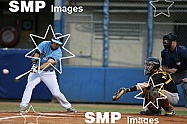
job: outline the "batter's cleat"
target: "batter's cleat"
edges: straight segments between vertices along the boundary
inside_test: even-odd
[[[161,110],[159,110],[152,112],[149,110],[143,110],[139,113],[142,115],[161,115]]]
[[[76,113],[77,111],[72,107],[71,107],[67,109],[67,112],[71,112]]]
[[[19,112],[22,113],[27,113],[28,111],[27,112],[27,107],[20,107],[20,108]]]
[[[166,111],[164,115],[167,116],[175,116],[176,115],[175,111]]]
[[[121,88],[113,95],[112,100],[115,101],[119,99],[122,95],[126,93],[126,89],[122,87],[123,88]]]

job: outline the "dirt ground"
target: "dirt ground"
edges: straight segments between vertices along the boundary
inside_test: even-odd
[[[0,114],[0,124],[87,124],[85,121],[85,119],[89,121],[91,121],[91,119],[86,119],[85,116],[85,112],[69,113],[64,112],[58,113],[35,113],[33,112],[29,113],[21,114],[17,112],[14,113],[2,112]],[[122,114],[121,119],[115,121],[115,124],[187,124],[187,117],[183,116],[175,116],[171,117],[159,116],[145,116],[134,114]],[[112,123],[110,119],[109,122],[104,121],[105,124],[108,123]],[[97,123],[96,120],[91,124],[95,124]],[[101,123],[101,122],[102,121],[98,122]]]
[[[85,117],[86,112],[69,113],[65,112],[41,112],[39,113],[34,111],[32,106],[28,112],[29,113],[24,113],[22,114],[18,112],[0,112],[0,124],[97,124],[102,123],[100,118],[98,123],[96,119],[92,121],[94,122],[86,122],[87,119],[87,121],[91,121],[91,119]],[[158,116],[148,116],[136,114],[132,114],[120,113],[121,114],[121,118],[120,119],[115,121],[115,124],[187,124],[187,116],[180,116],[178,115],[170,117],[162,116],[164,115]],[[123,109],[123,107],[128,108],[132,108],[132,105],[128,106],[120,105],[98,105],[89,105],[85,104],[81,105],[76,105],[75,103],[74,107],[80,106],[91,107],[89,106],[103,108],[105,107],[110,108],[119,108]],[[103,121],[103,123],[106,124],[112,124],[111,117],[111,112],[110,114],[109,121],[108,123],[106,117]],[[186,109],[183,107],[178,107],[180,108],[176,108],[177,110]],[[133,106],[133,109],[139,108],[139,106]],[[89,115],[92,117],[96,117],[96,112],[92,112],[95,114],[93,116]],[[11,103],[5,103],[8,104],[13,104]],[[4,103],[3,103],[1,104],[6,104]],[[51,106],[51,104],[48,105]]]

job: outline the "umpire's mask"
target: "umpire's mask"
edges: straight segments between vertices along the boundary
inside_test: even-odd
[[[177,41],[178,40],[178,36],[172,33],[170,33],[163,36],[163,45],[165,49],[170,49],[172,44],[172,41]]]

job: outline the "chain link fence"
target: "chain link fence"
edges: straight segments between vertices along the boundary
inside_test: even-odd
[[[135,67],[135,68],[144,66],[144,61],[147,57],[147,46],[148,42],[147,38],[148,28],[147,30],[148,8],[149,3],[148,0],[110,0],[109,7],[109,28],[108,32],[109,36],[108,66],[111,67]],[[104,1],[98,0],[70,0],[65,2],[65,6],[83,6],[84,11],[82,13],[66,14],[64,18],[65,20],[65,33],[70,33],[71,35],[70,40],[66,46],[76,55],[76,57],[68,60],[64,60],[64,65],[79,66],[103,66],[103,7]],[[162,43],[162,39],[163,35],[172,32],[176,33],[179,37],[179,44],[187,46],[186,39],[187,39],[187,35],[186,31],[187,27],[187,12],[187,0],[176,0],[168,2],[169,1],[161,0],[158,2],[152,2],[153,16],[153,43],[152,56],[160,58],[160,53],[163,48]]]

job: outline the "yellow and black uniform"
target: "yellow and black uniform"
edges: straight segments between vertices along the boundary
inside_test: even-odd
[[[159,109],[155,109],[153,105],[149,105],[148,107],[149,113],[150,114],[158,113],[161,109],[160,107],[162,107],[166,112],[171,110],[173,111],[174,109],[172,105],[173,105],[177,104],[179,99],[178,94],[178,90],[175,84],[175,83],[169,73],[164,72],[160,69],[157,70],[156,69],[154,73],[149,75],[148,78],[149,80],[147,81],[154,81],[151,83],[152,82],[148,82],[150,86],[146,88],[143,89],[143,92],[142,97],[146,98],[145,99],[146,104],[150,102],[151,101],[156,104],[155,102],[154,95],[152,93],[153,90],[149,87],[155,88],[151,86],[154,85],[152,84],[157,85],[163,83],[163,86],[161,90],[162,94],[163,94],[168,97],[164,99],[159,99]],[[162,97],[161,93],[159,97]],[[149,79],[151,78],[152,80]],[[152,91],[149,90],[151,89]],[[158,94],[158,91],[157,92]]]
[[[153,80],[154,85],[158,85],[159,84],[164,83],[163,88],[163,90],[170,91],[168,92],[174,93],[178,93],[178,90],[176,86],[174,81],[173,81],[171,76],[169,76],[171,75],[167,73],[162,71],[160,68],[159,70],[158,70],[147,78],[152,78]]]
[[[161,114],[161,106],[165,111],[165,115],[167,116],[171,116],[175,115],[174,107],[171,105],[175,105],[178,103],[179,99],[178,91],[174,81],[173,80],[169,73],[163,72],[160,68],[160,62],[158,58],[154,57],[149,57],[145,60],[144,73],[144,74],[148,76],[148,80],[147,81],[142,83],[138,83],[137,85],[133,86],[130,88],[123,88],[125,87],[120,88],[117,92],[116,91],[112,98],[114,102],[115,101],[118,100],[122,95],[127,93],[129,92],[133,92],[139,90],[143,90],[142,97],[144,98],[147,109],[140,112],[140,114],[148,115],[152,114],[156,114],[157,115]],[[150,102],[154,104],[149,104]],[[164,85],[159,85],[159,84],[163,84]],[[157,98],[161,98],[162,99],[157,99]],[[159,104],[159,106],[156,105]]]

